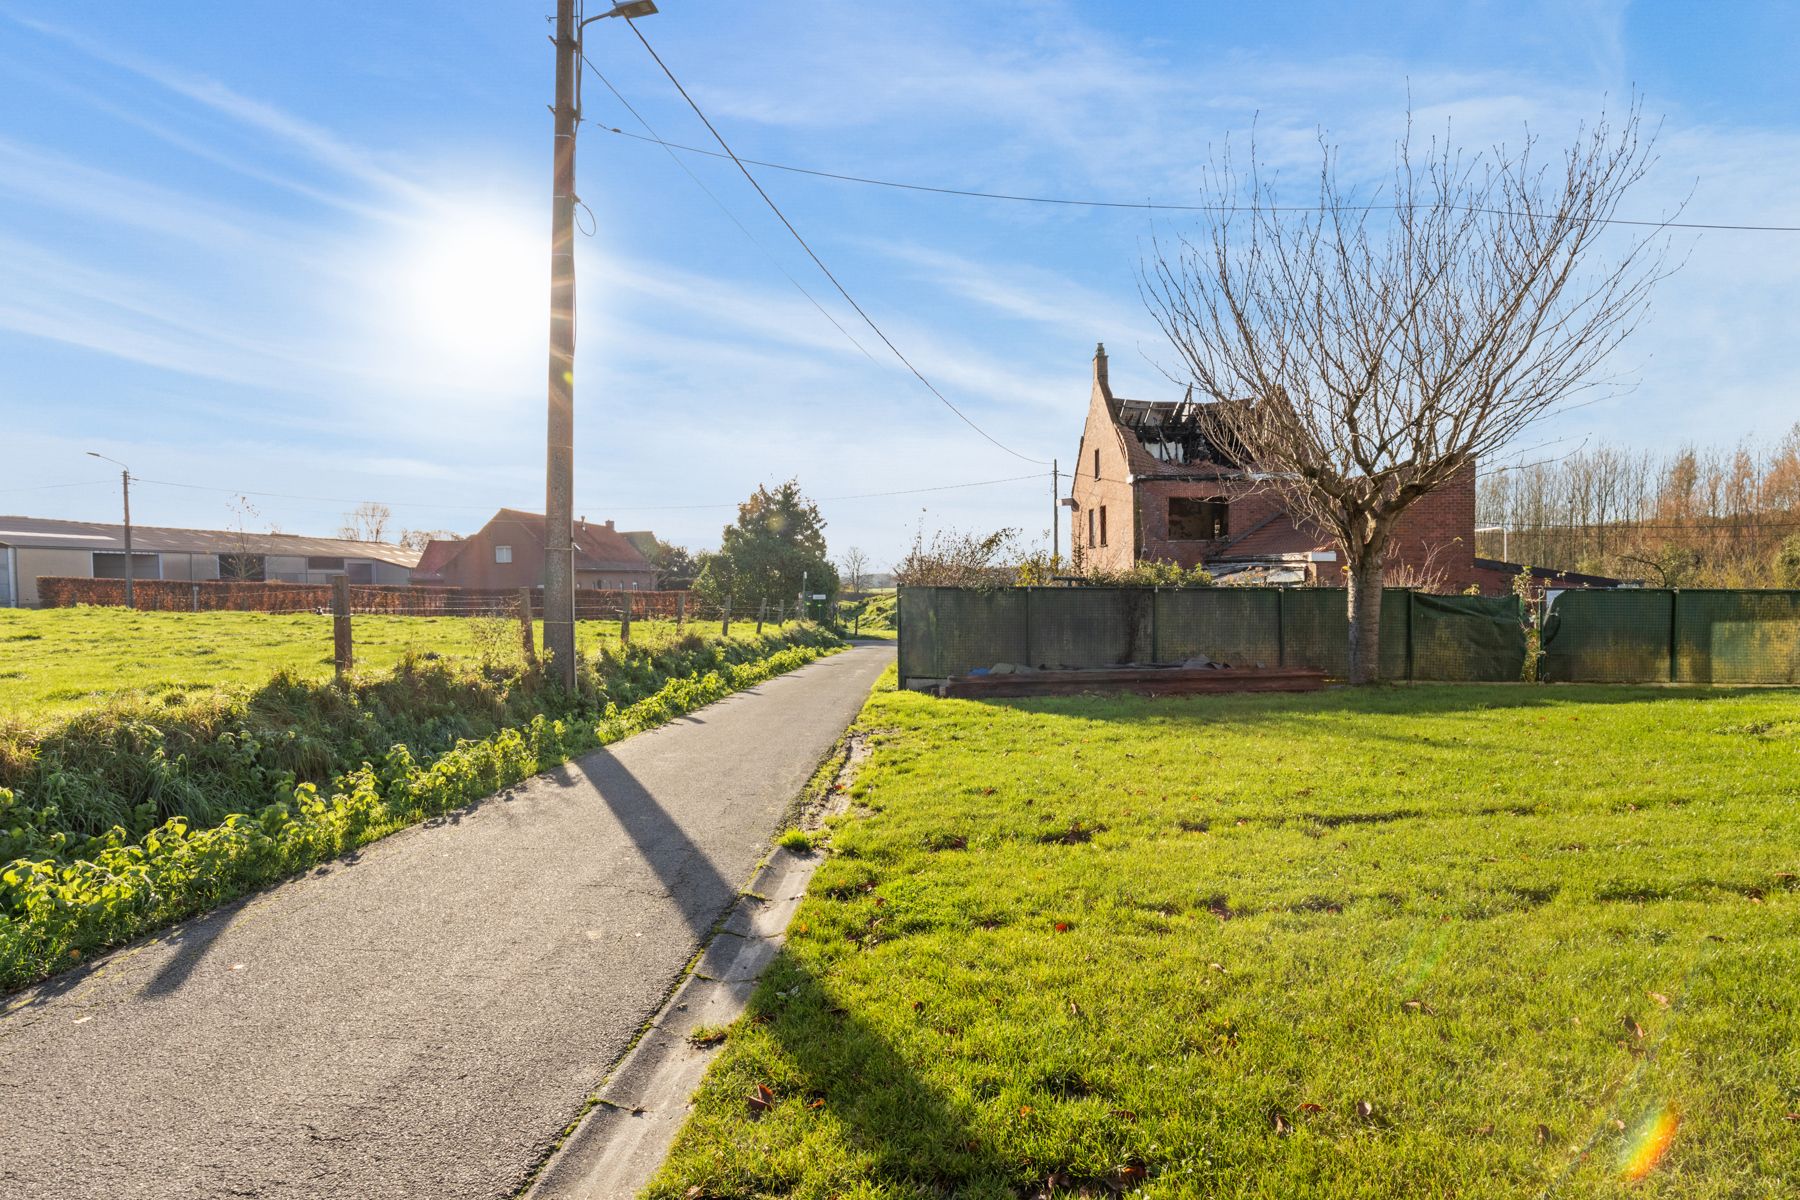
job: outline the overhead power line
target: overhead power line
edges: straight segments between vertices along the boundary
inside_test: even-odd
[[[441,504],[428,502],[386,501],[365,496],[356,498],[321,496],[263,491],[141,478],[133,476],[134,483],[252,497],[346,504],[379,503],[391,509],[427,509],[490,512],[501,506],[493,505]],[[869,493],[861,493],[816,497],[816,502],[833,502],[930,493],[996,485],[1044,478],[1042,471],[1017,476]],[[715,503],[635,506],[605,505],[607,511],[642,512],[716,509],[736,509],[741,501]]]
[[[941,392],[906,356],[848,291],[751,173],[637,27],[634,21],[627,19],[626,23],[655,62],[734,164],[782,224],[849,305],[915,378],[955,415],[987,441],[1011,456],[1038,465],[1050,465],[1048,461],[1035,459],[1006,445],[982,428]]]
[[[732,211],[668,145],[664,144],[665,153],[738,229],[807,300],[835,328],[871,362],[875,361],[873,356],[779,261],[763,242],[754,235]],[[597,67],[582,53],[582,62],[651,136],[646,141],[663,144],[653,127]]]
[[[625,138],[658,144],[669,150],[737,161],[741,169],[745,163],[780,171],[857,184],[924,193],[1055,206],[1178,212],[1248,212],[1248,206],[1232,205],[1183,204],[1056,197],[966,189],[882,179],[737,156],[604,126],[608,131]],[[1595,220],[1597,224],[1671,229],[1800,233],[1800,225],[1770,225],[1608,218]],[[1338,205],[1337,211],[1389,211],[1404,207],[1396,204]],[[1320,212],[1325,206],[1294,205],[1290,206],[1263,206],[1263,211],[1286,212]],[[1508,210],[1476,207],[1468,211],[1494,215],[1516,216],[1527,215]]]

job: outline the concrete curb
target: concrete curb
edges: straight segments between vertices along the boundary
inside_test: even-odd
[[[613,1200],[638,1194],[657,1171],[690,1110],[690,1100],[718,1047],[698,1047],[687,1038],[695,1028],[725,1026],[741,1016],[760,976],[774,958],[822,855],[800,855],[778,847],[753,878],[696,964],[600,1088],[597,1099],[525,1193],[526,1200]]]

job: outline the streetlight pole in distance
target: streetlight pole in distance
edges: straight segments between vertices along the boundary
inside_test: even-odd
[[[558,0],[555,38],[553,192],[547,414],[544,599],[544,644],[565,687],[573,691],[576,683],[575,586],[573,531],[573,401],[575,270],[573,253],[578,82],[582,63],[582,37],[587,24],[609,17],[635,18],[656,13],[655,4],[647,0],[620,3],[596,17],[578,20],[576,0]]]
[[[128,468],[116,459],[90,451],[87,455],[121,466],[123,509],[123,536],[125,563],[125,606],[134,609],[134,568],[132,550],[132,534],[129,501],[129,484],[131,479]]]

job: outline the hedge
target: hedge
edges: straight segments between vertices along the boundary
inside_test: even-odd
[[[332,585],[276,581],[143,579],[133,581],[133,608],[148,611],[196,611],[321,612],[331,610]],[[406,615],[511,615],[516,612],[519,590],[384,584],[352,584],[349,591],[354,612]],[[691,602],[684,605],[685,592],[588,588],[577,593],[578,615],[586,619],[610,619],[628,604],[635,618],[674,618],[679,611],[697,612]],[[42,576],[37,579],[40,605],[53,608],[81,605],[125,606],[124,580],[112,578]],[[533,589],[534,614],[542,614],[542,589]]]

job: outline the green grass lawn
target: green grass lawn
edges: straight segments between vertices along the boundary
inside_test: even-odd
[[[333,668],[332,618],[311,614],[135,612],[117,608],[81,607],[43,610],[0,609],[0,716],[30,719],[62,717],[114,698],[142,695],[174,700],[220,685],[260,686],[281,668],[311,679],[329,678]],[[518,634],[498,624],[455,617],[356,616],[352,624],[358,670],[377,671],[393,667],[408,650],[467,660],[487,653],[518,655]],[[617,621],[579,621],[577,643],[584,654],[619,641]],[[674,622],[634,620],[632,641],[650,645],[674,639]],[[696,623],[688,630],[716,636],[718,624]],[[745,634],[752,626],[740,622],[734,631]]]
[[[730,1035],[650,1196],[1005,1197],[1121,1193],[1161,1197],[1789,1197],[1800,1182],[1800,697],[1796,692],[1443,686],[1240,697],[970,702],[879,691],[862,720],[880,735],[784,950]]]

